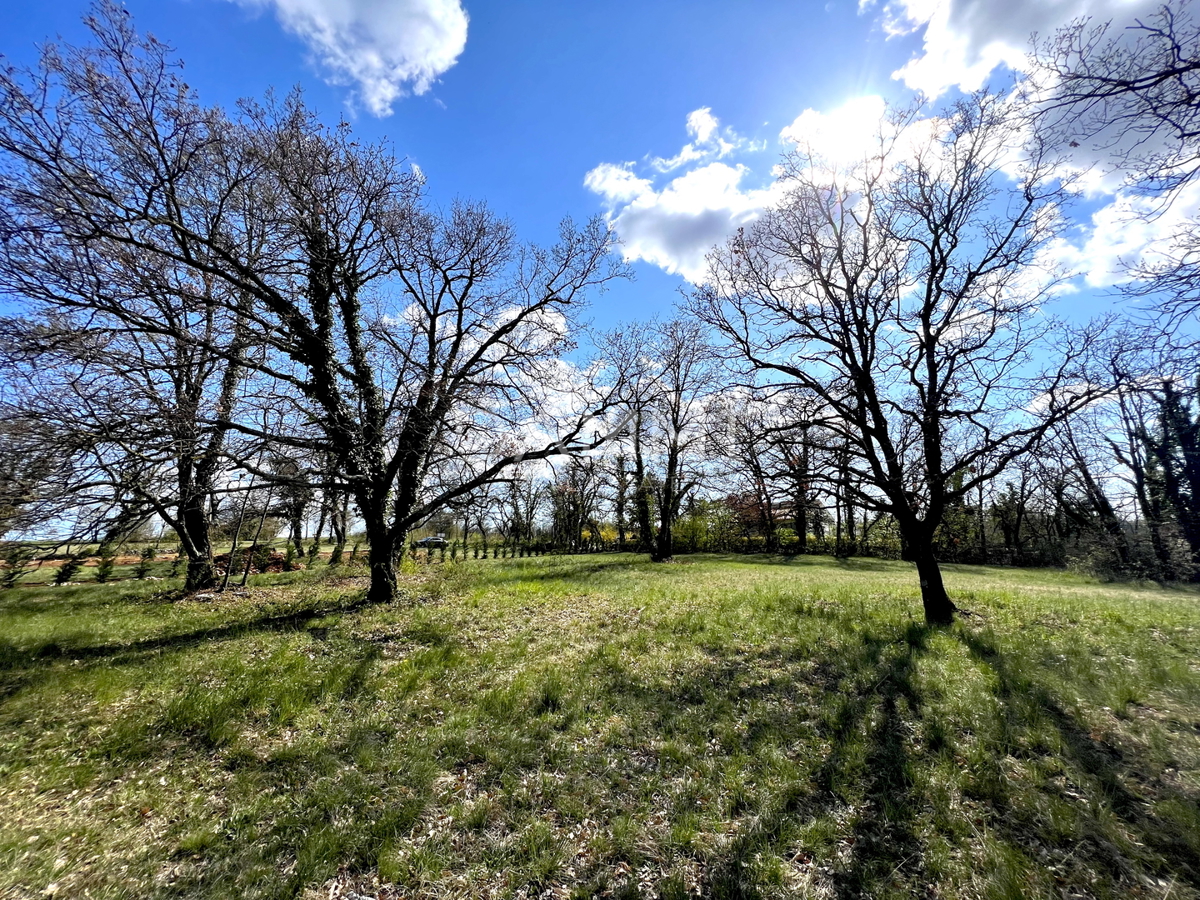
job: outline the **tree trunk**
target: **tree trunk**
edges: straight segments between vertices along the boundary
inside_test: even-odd
[[[660,562],[670,561],[673,557],[673,529],[669,523],[664,521],[658,533],[654,552],[652,556],[653,561]]]
[[[643,552],[653,552],[654,547],[650,509],[650,487],[647,479],[641,445],[641,412],[637,415],[633,434],[635,492],[635,511],[639,533],[638,540],[638,551]]]
[[[654,562],[669,562],[673,557],[673,524],[677,511],[678,451],[672,446],[668,451],[666,470],[663,483],[659,530],[656,543],[651,557]]]
[[[398,595],[398,557],[402,555],[406,542],[404,533],[397,533],[390,527],[385,513],[377,507],[364,509],[360,503],[368,549],[369,584],[366,599],[368,603],[381,604],[393,602]]]
[[[920,582],[925,619],[928,625],[949,625],[953,620],[953,615],[957,608],[950,599],[945,589],[940,569],[933,552],[931,538],[920,541],[920,546],[914,546],[914,542],[910,542],[909,546],[916,564]]]
[[[1158,497],[1151,495],[1152,488],[1147,483],[1145,466],[1133,469],[1135,494],[1144,517],[1155,557],[1158,564],[1158,576],[1167,579],[1175,577],[1171,556],[1163,537],[1162,530],[1165,524],[1161,502]]]
[[[398,592],[398,580],[394,549],[391,541],[384,537],[378,544],[374,541],[370,542],[369,555],[369,563],[370,581],[366,598],[368,603],[377,604],[391,603],[396,599]]]
[[[181,544],[188,558],[184,590],[190,592],[213,588],[216,584],[216,576],[213,562],[212,549],[209,533],[209,521],[205,510],[206,496],[195,495],[180,509]]]
[[[213,588],[216,583],[216,578],[214,566],[211,556],[203,556],[195,558],[189,557],[187,565],[184,591],[191,592]]]
[[[303,542],[303,525],[301,516],[295,516],[291,521],[291,541],[298,555],[303,555],[304,551]]]

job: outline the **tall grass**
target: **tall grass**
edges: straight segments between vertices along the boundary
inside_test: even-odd
[[[462,562],[408,576],[402,603],[362,606],[362,581],[307,573],[256,579],[249,593],[182,600],[142,582],[9,592],[0,597],[0,895],[121,897],[537,896],[710,897],[1198,897],[1200,889],[1200,595],[1191,590],[1097,584],[1063,573],[948,566],[951,595],[974,614],[950,629],[926,629],[912,569],[889,561],[704,557],[669,566],[615,555]]]

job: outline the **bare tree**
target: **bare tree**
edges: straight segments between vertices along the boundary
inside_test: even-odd
[[[674,553],[671,530],[686,496],[699,484],[707,434],[703,422],[718,381],[716,360],[701,322],[678,318],[619,330],[609,335],[606,342],[609,353],[619,359],[618,367],[624,372],[624,401],[627,408],[634,470],[634,501],[639,529],[639,549],[648,550],[655,561],[669,561]],[[651,501],[658,515],[658,531],[653,532],[651,520]]]
[[[551,516],[551,526],[555,541],[559,546],[577,551],[583,547],[585,528],[591,535],[598,536],[599,528],[597,520],[602,484],[602,469],[600,460],[593,456],[568,458],[561,466],[557,466],[555,476],[547,490]]]
[[[1080,18],[1039,44],[1034,55],[1034,75],[1028,86],[1042,130],[1054,139],[1096,154],[1124,173],[1127,183],[1143,196],[1157,198],[1145,215],[1158,215],[1181,197],[1180,189],[1200,173],[1200,27],[1192,0],[1164,3],[1153,15],[1124,24]],[[1169,312],[1194,312],[1200,301],[1200,223],[1189,209],[1183,222],[1160,248],[1156,262],[1129,262],[1136,280],[1130,290],[1160,296]]]
[[[296,97],[244,104],[236,120],[197,106],[165,46],[136,34],[123,10],[106,1],[90,21],[96,43],[82,49],[48,47],[36,72],[0,74],[0,149],[6,168],[3,232],[11,290],[20,294],[64,259],[64,278],[104,273],[186,308],[195,292],[242,317],[261,348],[253,354],[205,340],[205,349],[256,373],[256,403],[279,413],[271,423],[220,406],[206,425],[234,429],[289,456],[333,455],[342,486],[354,498],[370,541],[371,600],[390,601],[396,590],[396,562],[408,530],[446,504],[497,478],[515,463],[596,447],[606,435],[595,416],[607,407],[603,394],[562,364],[576,311],[587,292],[622,272],[610,256],[611,236],[599,220],[579,229],[565,222],[553,248],[518,244],[510,225],[480,205],[460,203],[444,213],[421,204],[421,181],[384,146],[358,144],[347,127],[325,128]],[[511,428],[526,436],[514,448],[496,435]],[[250,455],[239,460],[263,479],[272,475]],[[162,333],[148,317],[135,326],[141,335]]]
[[[1040,93],[1039,112],[1046,125],[1070,141],[1091,143],[1094,149],[1111,151],[1130,177],[1150,189],[1172,188],[1195,176],[1200,167],[1200,33],[1191,0],[1163,4],[1152,16],[1115,27],[1112,21],[1096,22],[1089,18],[1079,18],[1038,45],[1032,89]]]
[[[774,450],[778,447],[772,413],[776,411],[763,397],[738,393],[719,398],[712,408],[709,452],[723,462],[720,473],[731,495],[752,498],[757,527],[764,538],[768,552],[778,549],[777,527],[778,523],[777,497],[782,495],[776,486],[777,476]]]
[[[892,516],[919,574],[927,622],[948,623],[956,609],[945,589],[934,551],[934,533],[948,508],[1028,450],[1047,429],[1098,395],[1080,364],[1091,336],[1073,334],[1042,310],[1055,280],[1039,267],[1039,253],[1060,227],[1055,212],[1063,197],[1053,160],[1035,145],[1019,158],[1012,150],[1018,131],[1004,102],[982,94],[965,100],[938,117],[924,118],[915,110],[881,124],[878,148],[867,160],[845,168],[801,147],[784,160],[787,198],[710,257],[711,281],[696,293],[694,309],[724,335],[734,353],[768,382],[796,385],[818,398],[824,411],[821,425],[840,438],[849,453],[845,483],[860,506]]]
[[[155,515],[174,531],[188,560],[186,588],[193,591],[214,584],[210,534],[211,514],[228,468],[229,426],[207,424],[208,419],[236,406],[241,367],[224,353],[237,354],[240,332],[214,334],[214,324],[223,320],[210,305],[202,314],[165,304],[158,311],[164,324],[152,335],[138,332],[136,319],[148,309],[127,296],[119,312],[108,307],[113,295],[99,282],[79,294],[61,294],[90,307],[89,311],[4,321],[3,353],[9,398],[4,405],[14,419],[23,423],[25,453],[36,459],[61,459],[53,478],[44,477],[40,522],[54,521],[64,538],[101,538],[115,522],[137,523]],[[48,306],[62,286],[48,278],[26,292]],[[219,352],[202,343],[204,336],[218,342]]]
[[[197,105],[161,42],[135,35],[123,10],[106,2],[88,19],[96,44],[83,48],[46,45],[36,70],[5,69],[0,75],[0,155],[5,173],[0,192],[0,291],[35,304],[30,322],[9,322],[10,349],[22,353],[38,389],[25,413],[38,419],[44,432],[74,432],[74,449],[87,457],[74,467],[74,483],[62,486],[82,504],[104,491],[130,515],[156,513],[175,530],[188,557],[188,587],[199,588],[214,582],[207,526],[248,348],[247,297],[193,266],[171,236],[171,222],[184,221],[214,237],[212,176],[219,153],[220,116]],[[10,339],[28,338],[20,349]]]

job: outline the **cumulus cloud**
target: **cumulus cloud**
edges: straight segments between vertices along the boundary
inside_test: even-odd
[[[773,186],[757,189],[744,186],[749,170],[743,165],[721,161],[737,151],[749,152],[762,149],[766,144],[754,144],[722,125],[709,107],[693,110],[686,118],[686,132],[691,139],[673,158],[650,157],[643,161],[641,173],[634,162],[599,164],[585,175],[584,186],[601,197],[608,212],[608,220],[621,240],[626,261],[642,260],[698,283],[705,274],[705,253],[759,215],[772,197]]]
[[[1053,249],[1058,261],[1066,268],[1079,272],[1086,286],[1094,288],[1111,287],[1134,279],[1130,271],[1144,270],[1169,261],[1177,255],[1179,236],[1190,232],[1193,212],[1200,207],[1200,183],[1191,183],[1183,188],[1167,209],[1150,199],[1127,191],[1120,191],[1111,202],[1099,208],[1073,234],[1057,243]]]
[[[709,159],[721,159],[738,150],[759,150],[766,146],[751,143],[730,128],[721,128],[719,120],[712,114],[711,108],[705,106],[688,114],[686,121],[686,129],[692,140],[674,156],[669,158],[655,157],[650,164],[660,172],[669,172],[694,162]]]
[[[357,100],[376,116],[390,115],[394,103],[409,90],[417,94],[425,93],[439,76],[453,66],[466,45],[468,18],[459,0],[232,0],[245,7],[255,9],[272,9],[285,29],[303,40],[333,83],[353,86]]]
[[[1118,42],[1137,40],[1138,33],[1124,28],[1136,20],[1151,21],[1163,5],[1162,0],[1013,0],[1003,4],[988,0],[860,0],[860,12],[876,14],[889,35],[921,34],[922,48],[893,76],[934,99],[951,89],[972,90],[982,87],[995,72],[1006,69],[1019,74],[1028,67],[1033,35],[1045,41],[1063,26],[1086,19],[1097,26],[1112,22],[1107,36]],[[1064,160],[1064,172],[1073,175],[1073,189],[1090,199],[1107,201],[1050,250],[1064,266],[1082,275],[1076,284],[1099,289],[1131,281],[1138,272],[1172,257],[1179,234],[1194,233],[1193,211],[1200,207],[1200,189],[1190,185],[1164,209],[1161,200],[1151,200],[1130,189],[1126,155],[1171,154],[1171,134],[1148,133],[1123,123],[1091,132],[1078,109],[1067,107],[1046,123],[1069,157]],[[1049,79],[1038,87],[1044,97],[1052,97],[1056,86]]]
[[[692,140],[673,158],[651,157],[640,172],[635,162],[601,163],[585,175],[584,186],[601,197],[608,211],[608,220],[621,240],[626,261],[645,261],[697,283],[706,275],[706,252],[758,218],[767,207],[781,200],[786,186],[776,177],[761,186],[754,186],[750,168],[743,164],[722,161],[736,150],[753,151],[762,148],[722,127],[709,108],[701,108],[687,116],[686,128]],[[863,96],[830,113],[807,109],[779,134],[782,141],[807,145],[814,153],[830,159],[861,159],[878,140],[878,123],[886,108],[883,99]]]
[[[1076,19],[1090,17],[1099,23],[1112,19],[1123,21],[1150,14],[1161,5],[1161,0],[1012,0],[1002,3],[991,0],[888,0],[879,12],[881,26],[893,37],[924,31],[922,51],[893,74],[909,87],[935,99],[954,86],[967,91],[981,87],[996,68],[1003,66],[1019,72],[1026,66],[1031,36],[1036,33],[1044,37]],[[860,0],[860,12],[875,8],[875,0]]]
[[[757,217],[770,200],[772,188],[746,190],[741,184],[748,171],[744,166],[712,162],[674,178],[658,190],[648,180],[636,178],[628,169],[605,164],[588,173],[584,184],[604,198],[609,208],[609,220],[622,242],[622,250],[626,261],[643,260],[694,282],[702,281],[705,273],[705,253]]]
[[[833,169],[851,168],[864,161],[875,157],[886,147],[891,159],[908,158],[931,140],[944,125],[944,120],[935,115],[902,125],[888,117],[887,102],[881,97],[874,94],[851,99],[837,109],[827,112],[807,108],[790,124],[782,129],[780,136],[783,141],[793,143],[812,163]]]

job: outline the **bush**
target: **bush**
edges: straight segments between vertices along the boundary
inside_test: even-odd
[[[259,572],[267,572],[270,566],[272,557],[272,548],[270,543],[253,545],[251,549],[254,568]]]
[[[12,544],[6,551],[4,557],[6,566],[0,579],[0,588],[8,589],[13,587],[35,554],[33,548],[20,544]]]
[[[140,556],[140,561],[135,570],[135,577],[139,580],[144,580],[149,573],[152,564],[156,557],[156,549],[152,546],[142,549]]]
[[[83,562],[80,556],[76,555],[67,558],[59,568],[55,575],[54,584],[60,586],[69,583],[76,575],[82,566]]]
[[[115,549],[110,544],[104,543],[99,549],[99,562],[97,568],[95,579],[97,583],[106,583],[111,578],[115,563]]]

